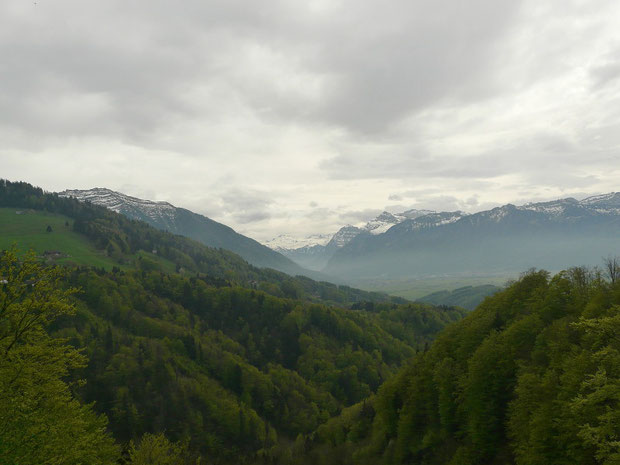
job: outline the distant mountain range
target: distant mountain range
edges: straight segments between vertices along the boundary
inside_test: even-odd
[[[202,215],[195,213],[183,208],[176,207],[167,202],[158,202],[136,198],[104,188],[94,188],[86,190],[67,190],[58,194],[62,197],[74,197],[81,201],[86,201],[109,208],[130,218],[143,221],[158,229],[164,230],[188,237],[210,247],[221,248],[235,252],[251,264],[260,267],[272,268],[293,275],[303,275],[318,279],[325,280],[325,276],[314,271],[306,270],[298,264],[274,250],[250,238],[236,232],[231,228]]]
[[[325,244],[308,244],[296,249],[277,248],[280,252],[304,266],[351,279],[381,278],[386,279],[407,276],[427,276],[462,273],[499,273],[525,270],[534,267],[558,270],[576,264],[597,264],[600,257],[620,253],[620,192],[590,197],[580,201],[573,198],[517,206],[510,204],[473,214],[461,212],[437,212],[426,210],[413,210],[397,214],[385,212],[362,227],[348,225],[342,228]]]
[[[361,227],[346,225],[334,234],[316,234],[297,239],[289,235],[281,235],[264,243],[269,247],[286,256],[302,266],[317,271],[324,269],[330,259],[337,251],[359,235],[364,234],[376,235],[384,233],[393,226],[409,219],[413,219],[423,216],[437,213],[430,210],[418,210],[412,209],[402,213],[394,214],[384,211],[378,216]]]
[[[209,246],[233,251],[255,266],[272,268],[293,275],[304,275],[320,280],[334,280],[330,275],[346,281],[453,275],[466,273],[487,274],[519,272],[532,267],[558,270],[577,264],[594,265],[603,256],[620,254],[620,192],[590,197],[580,201],[573,198],[517,206],[510,204],[473,214],[461,212],[437,212],[426,210],[411,210],[396,214],[385,212],[362,226],[346,225],[333,235],[315,235],[299,240],[283,235],[264,245],[206,217],[167,203],[140,199],[106,189],[96,188],[88,190],[66,190],[61,195],[104,206],[131,218],[144,221],[159,229],[186,236]]]

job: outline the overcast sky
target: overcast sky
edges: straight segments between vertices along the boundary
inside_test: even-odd
[[[620,191],[620,2],[616,0],[397,0],[389,1],[337,0],[288,1],[188,0],[181,2],[150,0],[1,0],[0,5],[0,177],[26,181],[52,191],[74,188],[106,187],[143,198],[168,201],[206,215],[261,241],[285,232],[297,235],[335,231],[342,225],[368,219],[384,209],[395,212],[411,208],[476,211],[502,204]]]

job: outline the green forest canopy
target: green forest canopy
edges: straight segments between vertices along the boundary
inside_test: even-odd
[[[426,353],[420,353],[394,377],[384,383],[375,397],[344,411],[307,437],[291,463],[388,464],[516,464],[520,465],[581,464],[620,464],[620,291],[617,261],[607,269],[607,280],[600,270],[574,268],[551,277],[544,271],[529,272],[505,290],[487,299],[473,312],[441,333]]]

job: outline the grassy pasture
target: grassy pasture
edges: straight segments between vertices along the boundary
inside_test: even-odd
[[[63,257],[53,260],[58,263],[67,264],[71,263],[82,265],[101,267],[108,269],[115,265],[114,261],[107,256],[104,251],[97,250],[91,242],[86,238],[72,230],[73,220],[64,216],[47,212],[9,208],[0,208],[0,250],[10,248],[14,243],[22,253],[31,249],[40,256],[46,251],[60,251]],[[51,226],[52,232],[47,232],[47,226]]]

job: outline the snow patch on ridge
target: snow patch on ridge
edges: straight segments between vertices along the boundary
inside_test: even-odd
[[[58,194],[61,197],[72,197],[82,201],[87,201],[97,205],[103,206],[118,213],[122,213],[133,209],[138,210],[154,220],[162,218],[173,220],[175,215],[175,207],[168,202],[160,201],[158,202],[140,199],[133,197],[104,188],[95,188],[87,190],[66,190]]]
[[[294,250],[303,248],[307,248],[319,245],[320,246],[324,246],[334,237],[330,234],[313,234],[299,239],[287,234],[283,234],[263,243],[265,245],[276,251],[287,250]]]

